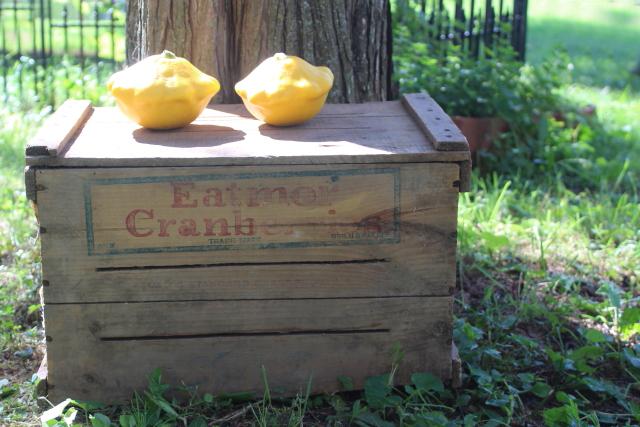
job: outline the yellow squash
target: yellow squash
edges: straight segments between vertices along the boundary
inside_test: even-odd
[[[106,85],[123,113],[143,127],[153,129],[171,129],[185,126],[195,120],[212,98],[220,89],[220,84],[215,78],[200,71],[186,59],[178,57],[166,50],[162,54],[150,56],[128,68],[113,75]]]
[[[314,117],[322,108],[326,100],[327,95],[333,84],[333,74],[329,68],[322,66],[315,66],[296,56],[289,56],[283,53],[278,53],[259,64],[247,77],[235,85],[235,90],[242,99],[246,107],[253,116],[271,125],[286,126],[301,123]]]

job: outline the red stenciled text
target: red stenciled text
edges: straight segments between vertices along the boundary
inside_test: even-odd
[[[236,183],[231,183],[223,187],[216,187],[194,182],[169,183],[167,204],[151,208],[137,208],[130,211],[124,219],[127,232],[135,238],[158,237],[227,237],[292,235],[295,231],[292,221],[279,222],[277,218],[279,211],[273,207],[287,209],[314,210],[317,214],[319,208],[326,207],[327,225],[331,226],[331,219],[337,213],[332,205],[339,188],[334,184],[289,187],[285,186],[252,186],[242,187]],[[257,218],[256,209],[270,207],[273,218],[265,219],[263,214]],[[170,208],[171,215],[167,215],[167,208]]]

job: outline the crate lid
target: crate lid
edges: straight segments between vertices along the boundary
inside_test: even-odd
[[[302,125],[287,127],[274,127],[253,119],[241,104],[231,105],[211,105],[190,125],[180,129],[167,131],[154,131],[141,128],[112,107],[94,108],[89,101],[70,100],[65,102],[46,122],[26,148],[26,163],[30,166],[73,167],[115,167],[198,166],[280,164],[375,163],[416,162],[460,162],[468,165],[470,157],[467,141],[456,126],[431,97],[422,93],[404,95],[400,101],[377,102],[358,104],[327,104],[318,116]]]

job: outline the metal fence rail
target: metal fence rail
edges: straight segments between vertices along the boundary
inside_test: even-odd
[[[459,46],[462,50],[477,59],[486,48],[493,48],[497,43],[504,42],[509,43],[516,53],[517,59],[524,61],[526,50],[527,0],[397,0],[397,19],[401,22],[407,19],[414,19],[418,16],[425,35],[425,42],[432,46],[434,51],[442,55],[446,55],[449,45]]]
[[[120,66],[124,59],[124,0],[0,0],[0,73],[2,96],[5,100],[11,97],[34,100],[39,103],[56,104],[56,98],[68,97],[79,90],[79,96],[84,95],[86,86],[102,80]]]

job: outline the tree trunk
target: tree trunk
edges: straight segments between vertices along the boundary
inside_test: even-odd
[[[330,102],[358,102],[387,100],[393,97],[391,49],[391,22],[389,0],[192,0],[188,1],[168,0],[129,0],[127,16],[127,60],[131,63],[166,49],[187,58],[202,70],[218,78],[222,85],[221,94],[216,97],[216,102],[240,102],[233,89],[234,84],[243,78],[264,59],[278,52],[299,56],[316,65],[326,65],[333,71],[335,78],[334,86],[329,96]]]

